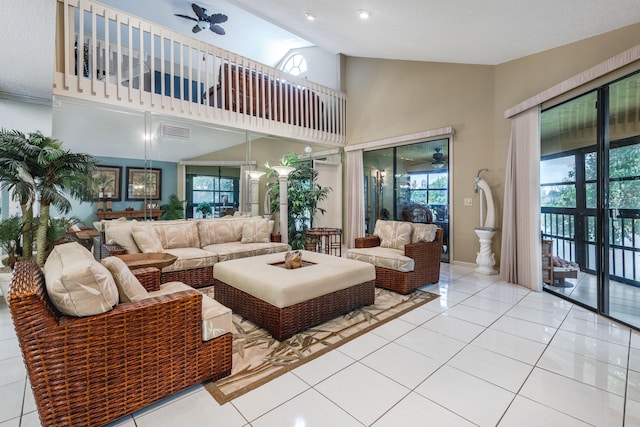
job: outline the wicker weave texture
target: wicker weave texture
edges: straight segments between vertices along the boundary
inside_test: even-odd
[[[205,267],[195,268],[187,270],[164,272],[161,273],[161,279],[162,283],[165,283],[173,281],[177,281],[182,282],[194,288],[199,288],[209,286],[214,283],[213,270],[214,266],[207,266]]]
[[[215,298],[224,305],[230,308],[235,312],[264,328],[278,341],[286,340],[296,333],[315,325],[319,324],[359,307],[373,304],[375,297],[375,281],[368,281],[284,308],[278,308],[256,297],[216,279],[215,286]]]
[[[376,286],[394,291],[401,294],[407,294],[420,287],[427,284],[438,283],[440,275],[440,263],[443,241],[443,230],[438,227],[434,241],[430,242],[422,242],[405,245],[405,255],[414,259],[415,266],[413,272],[402,272],[386,268],[376,266]],[[368,248],[381,245],[378,236],[368,236],[361,238],[356,238],[354,247],[358,248]]]
[[[232,359],[232,337],[230,333],[206,342],[201,342],[201,294],[194,290],[156,297],[133,303],[120,304],[107,313],[83,318],[76,318],[60,315],[51,304],[46,293],[43,275],[35,263],[29,261],[17,263],[8,296],[10,309],[40,417],[43,426],[101,426],[209,378],[216,379],[230,374]]]

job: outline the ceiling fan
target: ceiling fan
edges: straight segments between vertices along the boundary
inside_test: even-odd
[[[192,29],[192,33],[197,33],[204,29],[208,28],[213,32],[220,35],[224,35],[225,31],[219,24],[227,21],[228,17],[226,15],[218,13],[209,15],[206,13],[206,9],[201,7],[194,3],[191,6],[197,18],[191,16],[179,14],[174,14],[176,16],[197,22]]]

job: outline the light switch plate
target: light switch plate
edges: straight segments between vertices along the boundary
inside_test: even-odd
[[[464,198],[464,206],[472,206],[472,198]]]

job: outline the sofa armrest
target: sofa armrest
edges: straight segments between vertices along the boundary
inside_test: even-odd
[[[192,344],[201,344],[201,306],[202,294],[195,290],[187,290],[153,297],[134,302],[118,304],[112,310],[102,314],[84,317],[61,316],[59,322],[59,330],[50,332],[54,335],[60,334],[62,339],[70,341],[65,343],[70,348],[84,341],[88,349],[91,349],[90,343],[95,341],[95,350],[108,345],[117,347],[119,342],[125,345],[132,345],[139,347],[137,351],[147,346],[141,336],[147,338],[153,336],[156,345],[169,337],[180,337],[181,345]],[[127,338],[135,336],[135,342],[127,343]],[[149,348],[155,354],[158,350]],[[61,330],[68,327],[68,331]],[[135,333],[132,329],[138,329]],[[158,336],[164,336],[158,340]]]
[[[378,236],[375,236],[371,235],[373,236],[369,236],[358,238],[356,238],[355,241],[354,247],[357,248],[369,248],[373,247],[380,246],[380,240]]]
[[[140,282],[144,286],[147,291],[156,291],[160,289],[160,270],[155,267],[148,267],[146,268],[141,268],[132,270],[132,272]]]
[[[407,244],[404,249],[405,255],[414,259],[415,266],[415,270],[423,269],[437,261],[438,266],[440,262],[443,242],[443,229],[439,228],[436,231],[436,236],[433,242],[422,242]]]

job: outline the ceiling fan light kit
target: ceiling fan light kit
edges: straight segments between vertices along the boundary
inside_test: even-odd
[[[441,153],[441,147],[436,147],[433,156],[433,160],[431,164],[433,168],[438,169],[440,169],[444,167],[446,163],[443,160],[443,153]]]
[[[208,29],[219,35],[225,35],[225,30],[218,24],[226,22],[228,19],[227,15],[219,13],[208,15],[205,8],[203,8],[194,3],[192,3],[191,7],[197,18],[191,16],[180,14],[175,14],[175,16],[191,20],[196,22],[192,29],[192,33],[198,33],[203,30]]]

